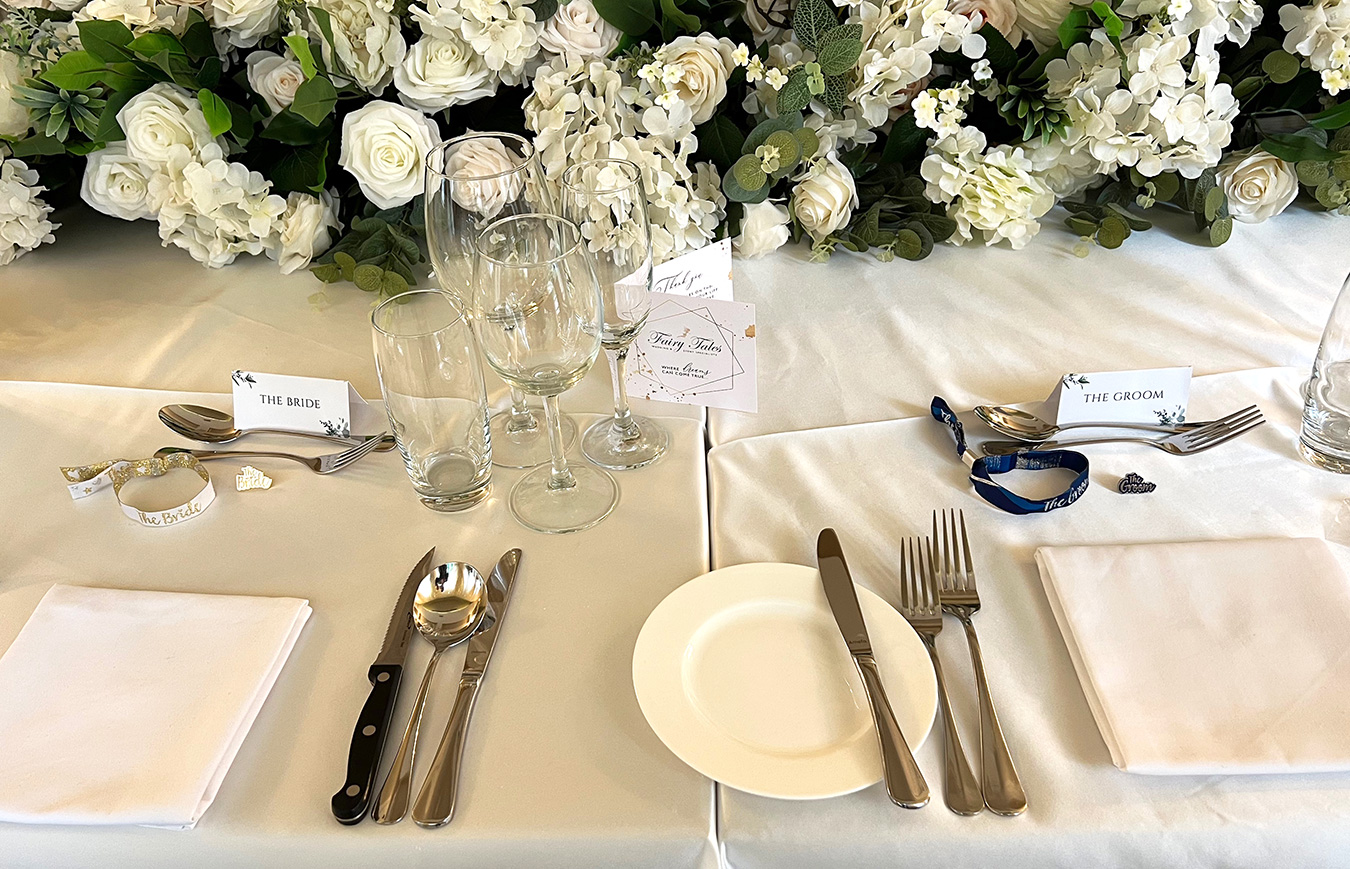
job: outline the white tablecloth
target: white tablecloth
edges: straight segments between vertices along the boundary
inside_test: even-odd
[[[108,458],[142,456],[177,439],[162,430],[154,411],[171,400],[221,405],[225,396],[38,383],[0,383],[0,501],[7,509],[6,533],[0,543],[0,649],[7,648],[45,591],[56,582],[99,586],[303,597],[315,612],[205,817],[192,833],[128,829],[58,828],[0,824],[0,865],[7,867],[409,866],[554,867],[699,866],[707,856],[713,787],[669,753],[646,726],[631,688],[629,654],[646,615],[673,587],[706,570],[707,523],[702,423],[668,417],[673,448],[659,464],[621,478],[621,504],[598,530],[579,535],[549,536],[524,530],[508,514],[504,496],[519,472],[496,471],[491,501],[465,514],[437,515],[418,504],[395,453],[374,454],[340,474],[320,478],[297,464],[255,459],[277,481],[269,491],[235,492],[232,478],[240,462],[209,462],[219,498],[207,512],[176,527],[147,529],[124,518],[108,490],[72,503],[57,467]],[[458,812],[451,826],[430,832],[412,825],[340,827],[329,813],[329,798],[342,782],[352,727],[370,688],[365,673],[378,650],[395,599],[409,570],[433,543],[441,560],[468,560],[486,571],[508,547],[525,550],[513,601],[471,724]],[[429,764],[448,714],[463,652],[448,652],[425,721],[419,769]],[[402,727],[430,648],[414,638],[394,727]],[[386,745],[386,765],[396,749],[399,729]],[[248,443],[279,445],[292,442],[259,437]]]

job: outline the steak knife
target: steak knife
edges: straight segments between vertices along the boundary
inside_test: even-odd
[[[492,624],[480,629],[469,641],[456,699],[443,737],[413,809],[413,819],[420,826],[430,828],[443,826],[450,821],[454,813],[460,775],[460,768],[469,722],[480,686],[512,594],[514,579],[522,552],[513,548],[501,557],[488,579],[488,601]]]
[[[883,687],[855,590],[837,535],[833,529],[825,528],[818,537],[818,567],[827,600],[863,682],[879,738],[886,789],[891,800],[901,807],[916,809],[928,804],[930,796],[929,789],[897,723]]]
[[[349,825],[359,823],[366,813],[400,684],[404,662],[413,630],[413,603],[420,581],[431,569],[435,551],[434,546],[422,558],[406,580],[395,605],[381,650],[368,672],[371,690],[355,725],[349,752],[346,782],[331,800],[332,813],[339,822]]]

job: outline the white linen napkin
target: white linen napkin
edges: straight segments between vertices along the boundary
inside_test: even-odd
[[[1137,545],[1040,548],[1035,555],[1045,589],[1092,711],[1116,767],[1147,775],[1312,772],[1350,769],[1350,592],[1345,575],[1324,541],[1315,539],[1265,539]]]
[[[209,806],[311,612],[307,600],[106,589],[57,585],[48,591],[0,663],[0,821],[53,824],[134,825],[191,829]]]

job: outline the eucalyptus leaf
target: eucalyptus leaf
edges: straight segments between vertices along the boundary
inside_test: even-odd
[[[1128,225],[1116,216],[1112,215],[1104,219],[1097,231],[1096,240],[1099,245],[1108,249],[1118,249],[1130,234],[1130,229]]]
[[[748,204],[754,204],[765,201],[769,196],[770,188],[767,184],[756,190],[747,190],[737,183],[734,173],[729,171],[722,178],[722,189],[727,198],[733,202]]]
[[[754,155],[744,155],[733,165],[731,174],[741,188],[750,192],[759,191],[767,182],[769,178],[761,166],[759,158]]]
[[[925,256],[922,237],[914,229],[905,228],[898,231],[895,238],[894,247],[895,253],[902,258],[911,261],[921,260]]]
[[[1266,55],[1262,61],[1262,70],[1277,84],[1284,84],[1293,80],[1302,69],[1300,61],[1292,55],[1282,50],[1276,50]]]
[[[1233,227],[1233,221],[1231,217],[1223,217],[1213,223],[1209,230],[1209,235],[1210,241],[1213,246],[1218,246],[1223,244],[1228,241],[1231,236]]]
[[[381,291],[384,283],[384,270],[378,266],[370,264],[366,264],[355,267],[353,282],[359,289],[368,292],[377,293]]]

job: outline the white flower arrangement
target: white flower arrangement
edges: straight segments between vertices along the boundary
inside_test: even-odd
[[[15,259],[45,243],[55,241],[54,232],[59,226],[48,219],[52,209],[39,196],[46,189],[39,185],[39,174],[28,167],[23,160],[5,157],[0,150],[0,265],[7,265]]]

